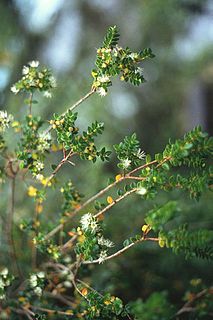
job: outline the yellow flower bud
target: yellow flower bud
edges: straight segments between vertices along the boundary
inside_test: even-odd
[[[108,204],[112,204],[114,201],[112,197],[110,196],[107,197],[107,202]]]
[[[37,189],[32,186],[31,185],[28,189],[28,195],[31,197],[35,197],[37,193]]]

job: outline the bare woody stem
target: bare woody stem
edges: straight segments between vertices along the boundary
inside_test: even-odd
[[[48,184],[48,182],[50,182],[61,168],[67,161],[68,163],[69,158],[74,154],[72,151],[73,150],[70,150],[67,155],[65,155],[63,159],[62,159],[58,165],[49,177],[46,184]]]
[[[200,299],[204,297],[204,296],[208,294],[212,294],[213,296],[213,287],[212,287],[205,289],[197,293],[190,301],[186,302],[183,306],[174,316],[175,319],[176,317],[181,315],[181,314],[194,311],[194,308],[192,306],[195,301]]]
[[[63,113],[60,115],[63,116],[69,111],[73,111],[76,108],[92,95],[94,92],[95,94],[95,90],[93,87],[87,94],[80,99],[74,104],[70,107]],[[52,128],[52,126],[50,126],[45,130],[44,134],[46,134],[50,132]]]
[[[14,217],[15,199],[15,174],[12,178],[11,176],[11,194],[9,206],[9,210],[7,219],[6,228],[7,237],[9,246],[9,250],[11,258],[11,262],[12,260],[15,264],[14,265],[17,273],[19,274],[20,278],[22,277],[22,273],[19,267],[16,254],[16,250],[13,235],[13,221]]]
[[[30,93],[29,102],[29,115],[32,115],[32,108],[33,96],[33,92]]]
[[[160,240],[157,238],[145,238],[143,237],[139,240],[134,242],[123,248],[119,250],[113,254],[105,258],[103,262],[107,261],[108,260],[112,259],[120,255],[124,252],[128,250],[135,245],[141,242],[146,241],[156,241],[156,242]],[[100,263],[100,260],[98,259],[91,261],[83,261],[82,264],[95,264]]]
[[[57,310],[49,309],[36,306],[30,305],[30,308],[34,310],[37,310],[42,311],[49,314],[50,315],[58,314],[59,315],[69,315],[67,316],[73,315],[70,312]]]
[[[110,204],[93,216],[96,218],[97,218],[103,214],[116,204],[122,200],[129,195],[137,191],[137,188],[133,188],[135,189],[132,189],[116,199]]]

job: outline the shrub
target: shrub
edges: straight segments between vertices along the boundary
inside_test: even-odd
[[[170,201],[147,212],[144,223],[141,227],[141,232],[123,241],[123,247],[116,249],[116,245],[105,236],[104,216],[107,212],[125,198],[135,194],[143,200],[153,199],[161,192],[170,192],[175,189],[187,193],[191,199],[199,200],[200,195],[212,187],[212,175],[209,159],[212,153],[212,139],[198,126],[188,133],[181,139],[170,141],[163,151],[152,157],[141,150],[139,142],[135,133],[125,137],[123,141],[113,146],[120,172],[110,181],[108,185],[91,197],[83,200],[84,196],[69,179],[63,186],[59,178],[64,164],[74,165],[78,158],[95,163],[99,159],[109,162],[111,153],[106,147],[99,148],[96,139],[104,132],[104,123],[96,121],[89,125],[86,131],[80,130],[77,125],[78,113],[73,111],[94,93],[104,97],[108,92],[114,76],[119,76],[120,80],[132,83],[137,86],[144,82],[143,71],[140,66],[143,60],[155,57],[150,48],[135,53],[128,48],[123,48],[118,45],[119,37],[118,28],[114,26],[109,28],[102,45],[97,51],[95,67],[92,71],[93,82],[89,92],[62,114],[54,114],[48,127],[44,128],[46,123],[41,117],[33,115],[38,102],[34,97],[38,97],[38,92],[43,93],[45,97],[50,98],[52,89],[56,86],[56,82],[49,69],[40,66],[38,61],[33,61],[23,67],[21,79],[12,86],[11,91],[15,94],[23,93],[28,96],[24,103],[28,106],[28,113],[21,124],[5,111],[0,111],[0,141],[1,161],[0,178],[2,184],[9,185],[8,199],[10,203],[3,238],[9,249],[11,267],[4,266],[0,274],[0,319],[134,319],[165,319],[178,316],[192,309],[202,316],[206,316],[212,307],[209,297],[212,293],[212,289],[200,287],[200,280],[191,284],[196,289],[192,296],[186,297],[187,303],[178,311],[172,306],[164,292],[155,293],[145,302],[140,299],[126,306],[120,298],[107,293],[101,294],[93,288],[91,284],[84,281],[84,275],[89,265],[101,264],[117,257],[136,245],[141,245],[145,242],[152,242],[161,248],[166,247],[177,253],[183,253],[186,258],[194,257],[212,259],[213,253],[211,246],[213,235],[211,230],[195,230],[184,224],[175,229],[169,228],[169,222],[182,214],[177,201]],[[19,216],[18,225],[14,218],[16,180],[21,180],[27,188],[26,192],[34,204],[34,211],[30,217],[24,220]],[[49,192],[61,193],[63,200],[60,216],[55,223],[49,223],[41,218],[44,206],[48,201]],[[24,256],[17,252],[17,247],[21,248],[21,238],[28,239],[24,244],[24,251],[32,254],[32,267],[29,272],[23,271]],[[11,128],[18,139],[17,146],[13,151],[5,133]],[[49,163],[53,152],[63,156],[57,165]],[[196,302],[205,297],[205,308]],[[94,205],[90,213],[86,211],[87,205]],[[82,212],[81,218],[73,219]]]

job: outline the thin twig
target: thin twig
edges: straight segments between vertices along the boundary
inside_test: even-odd
[[[88,205],[94,201],[98,198],[102,196],[108,191],[119,183],[125,180],[126,179],[133,179],[131,178],[138,180],[137,178],[139,178],[139,180],[143,180],[145,178],[139,177],[132,177],[132,174],[140,170],[141,169],[143,169],[159,162],[156,160],[154,160],[150,162],[142,165],[134,169],[128,173],[124,176],[120,176],[122,177],[120,179],[115,181],[106,187],[101,190],[93,196],[91,197],[82,204],[81,205],[80,207],[76,209],[71,213],[69,214],[68,219],[69,219],[73,218],[76,214]],[[63,228],[63,224],[60,224],[57,226],[52,230],[45,236],[45,239],[48,239],[55,235],[58,232]],[[164,160],[166,161],[170,160],[170,158],[169,157]]]
[[[49,181],[50,182],[57,173],[66,162],[68,162],[69,158],[73,155],[74,155],[74,154],[71,149],[65,157],[63,157],[63,158],[55,169],[52,173],[48,178],[46,183],[47,185]]]
[[[191,305],[197,300],[202,298],[203,297],[207,294],[209,293],[213,295],[213,287],[211,287],[206,289],[205,289],[194,295],[190,301],[186,302],[183,306],[174,316],[175,317],[180,315],[186,312],[190,312],[194,310],[194,309]]]
[[[60,115],[63,116],[69,111],[72,111],[87,99],[95,92],[95,89],[91,89],[85,96],[80,99],[74,104],[70,107],[63,113]],[[53,126],[49,126],[44,132],[45,135],[49,133],[51,131],[52,127]]]
[[[90,301],[86,298],[86,296],[82,294],[82,293],[78,288],[75,282],[76,281],[72,281],[74,287],[77,292],[88,302]]]
[[[128,191],[124,194],[116,199],[110,204],[93,216],[96,218],[97,218],[101,215],[105,213],[107,211],[113,206],[122,200],[129,195],[137,191],[137,188],[133,188],[135,189],[132,189]]]
[[[33,92],[30,93],[29,102],[29,114],[31,117],[32,113],[32,106],[33,96]]]
[[[108,260],[112,259],[120,255],[124,252],[128,250],[135,245],[141,242],[146,241],[156,241],[156,242],[160,240],[157,238],[145,238],[143,237],[137,241],[134,242],[125,247],[124,247],[113,254],[105,258],[103,262],[107,261]],[[91,261],[83,261],[82,264],[95,264],[99,263],[100,265],[100,260],[98,259]]]
[[[16,271],[21,279],[22,277],[22,273],[17,260],[15,244],[13,236],[13,221],[14,217],[15,199],[15,176],[16,178],[15,174],[11,179],[11,196],[9,200],[10,201],[9,206],[10,209],[9,209],[7,221],[6,225],[7,231],[8,244],[10,245],[10,250],[9,250],[11,258],[12,264],[13,265],[15,265],[16,269]]]
[[[71,315],[69,312],[57,310],[49,309],[41,307],[30,305],[30,308],[33,309],[45,312],[45,313],[52,314],[68,315]]]

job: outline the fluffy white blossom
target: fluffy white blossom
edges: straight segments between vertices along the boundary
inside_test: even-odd
[[[8,128],[10,123],[11,123],[12,120],[13,122],[13,116],[9,114],[8,116],[7,111],[4,111],[0,110],[0,132],[4,132],[6,128]]]
[[[36,61],[34,60],[28,63],[30,67],[37,68],[39,65],[39,61]]]
[[[90,213],[86,213],[88,214],[83,215],[81,218],[80,222],[83,230],[88,230],[89,227],[91,223],[93,218],[92,219],[92,214]]]
[[[100,230],[100,228],[97,221],[94,219],[93,218],[92,222],[91,222],[89,227],[92,233],[95,233]]]
[[[28,66],[24,66],[22,70],[22,74],[25,75],[29,73],[29,69],[30,70]]]
[[[35,160],[34,165],[38,171],[40,171],[44,169],[44,163],[40,161],[36,161]]]
[[[48,98],[52,98],[52,94],[48,91],[45,91],[43,95],[44,95],[44,97]]]
[[[5,299],[6,295],[3,293],[1,293],[0,296],[0,300],[1,300]]]
[[[138,188],[137,194],[141,195],[145,195],[147,193],[147,189],[143,187],[142,186],[139,190]]]
[[[91,213],[86,213],[88,214],[83,215],[80,221],[82,229],[82,230],[86,231],[90,230],[93,233],[97,232],[100,228],[97,221],[96,220],[92,215]]]
[[[138,54],[137,53],[133,53],[133,52],[127,56],[129,57],[133,60],[137,59],[138,58]]]
[[[34,290],[34,292],[37,296],[41,296],[42,294],[42,288],[38,287],[37,286]]]
[[[49,79],[52,87],[53,88],[55,88],[57,85],[56,79],[52,76],[51,75]]]
[[[43,152],[49,149],[50,145],[51,137],[50,133],[47,134],[41,133],[39,135],[38,141],[37,150]]]
[[[17,94],[20,90],[17,88],[16,87],[14,84],[10,89],[12,93],[13,92],[15,94]]]
[[[45,177],[41,174],[36,174],[38,175],[35,175],[36,180],[40,181]]]
[[[131,159],[130,161],[127,157],[126,159],[123,159],[121,163],[123,168],[126,169],[131,165]]]
[[[99,258],[98,257],[99,264],[100,264],[104,262],[107,256],[107,251],[106,250],[102,250],[100,253]]]
[[[109,76],[103,75],[102,75],[98,77],[97,80],[102,83],[109,82],[110,80]]]
[[[97,89],[98,94],[102,97],[107,95],[107,91],[102,87],[101,87]]]
[[[98,244],[104,246],[108,247],[109,248],[114,246],[114,243],[108,239],[106,239],[102,236],[103,237],[98,238]]]
[[[37,273],[37,277],[41,279],[44,278],[45,278],[45,273],[42,271],[41,271]]]
[[[134,155],[141,160],[143,160],[145,157],[146,156],[144,151],[143,151],[139,148],[136,154]]]
[[[30,284],[30,285],[32,288],[36,287],[38,282],[37,281],[37,277],[34,273],[33,275],[31,275],[29,280]]]
[[[7,268],[4,268],[0,273],[1,276],[6,277],[7,276],[9,272]]]
[[[64,281],[63,283],[66,288],[71,288],[72,287],[72,283],[69,281]]]

